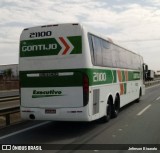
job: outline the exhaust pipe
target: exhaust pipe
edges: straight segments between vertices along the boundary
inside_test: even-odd
[[[29,118],[32,120],[36,119],[35,118],[35,115],[31,114],[30,114]]]

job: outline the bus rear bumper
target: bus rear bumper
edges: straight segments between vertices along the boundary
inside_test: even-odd
[[[90,118],[87,111],[87,107],[73,108],[41,108],[36,108],[22,107],[21,105],[21,118],[25,120],[43,120],[60,121],[91,121],[91,116]]]

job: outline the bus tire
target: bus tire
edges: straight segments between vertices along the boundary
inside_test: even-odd
[[[110,100],[109,99],[107,104],[108,104],[106,107],[106,115],[101,118],[103,119],[101,119],[103,123],[109,122],[109,121],[111,118],[112,109]]]
[[[116,118],[118,116],[120,109],[120,99],[118,95],[116,95],[115,100],[115,102],[112,109],[112,115],[111,113],[112,118]]]
[[[139,94],[139,98],[137,99],[136,100],[137,103],[139,103],[142,95],[142,91],[140,87]]]

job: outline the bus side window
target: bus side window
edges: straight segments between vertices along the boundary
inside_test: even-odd
[[[101,47],[100,38],[93,36],[92,37],[93,44],[95,59],[95,65],[102,66],[103,66],[102,61],[102,51]]]
[[[101,42],[102,46],[101,44],[102,48],[102,56],[103,66],[113,67],[111,66],[113,66],[112,55],[112,50],[110,48],[111,44],[108,42],[102,39],[101,38]]]
[[[88,34],[89,44],[91,55],[92,64],[95,65],[95,55],[93,46],[92,35],[90,34]]]

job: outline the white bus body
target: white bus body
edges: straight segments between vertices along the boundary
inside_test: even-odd
[[[120,47],[109,40],[93,32],[89,31],[80,24],[59,24],[55,25],[50,25],[34,27],[23,30],[20,39],[20,56],[19,60],[21,101],[21,114],[22,118],[28,120],[32,119],[39,120],[77,121],[92,121],[103,117],[107,121],[112,116],[116,116],[119,109],[120,108],[138,98],[144,94],[143,75],[143,71],[142,66],[143,62],[142,57],[121,47]]]

